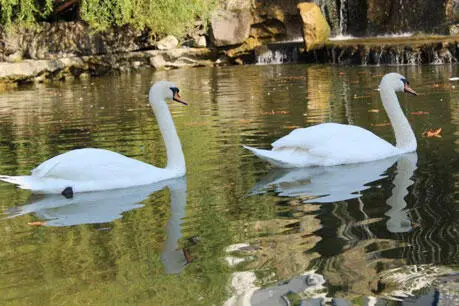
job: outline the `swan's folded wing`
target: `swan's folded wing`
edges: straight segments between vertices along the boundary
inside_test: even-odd
[[[357,126],[332,123],[325,123],[306,128],[296,129],[289,134],[281,138],[272,144],[273,151],[290,150],[305,151],[312,157],[327,159],[331,164],[336,164],[358,162],[364,162],[397,154],[397,149],[392,145],[369,131]],[[322,164],[327,165],[326,160]]]
[[[367,131],[359,127],[334,123],[325,123],[316,125],[306,128],[295,129],[287,135],[272,143],[273,150],[277,150],[285,148],[296,148],[306,150],[310,150],[322,146],[323,144],[333,142],[338,146],[345,141],[351,141],[357,137],[362,133],[367,132]]]
[[[88,149],[82,149],[70,151],[52,158],[39,165],[38,167],[32,170],[32,176],[43,178],[45,177],[76,181],[101,180],[111,180],[124,177],[134,177],[144,174],[148,170],[149,174],[153,174],[154,170],[159,169],[151,165],[142,162],[108,150],[87,148]]]

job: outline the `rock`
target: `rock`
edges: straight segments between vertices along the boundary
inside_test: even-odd
[[[320,9],[316,4],[312,3],[300,3],[297,5],[303,24],[303,32],[306,50],[307,51],[317,49],[324,46],[325,42],[329,39],[330,33],[330,27],[327,22]]]
[[[14,53],[9,55],[5,58],[7,62],[12,62],[12,63],[21,61],[23,59],[23,55],[21,51],[19,50],[15,52]]]
[[[227,1],[222,1],[222,4],[226,10],[242,10],[246,9],[248,10],[250,9],[252,4],[252,0],[225,0]]]
[[[150,59],[150,65],[156,69],[160,69],[166,65],[166,61],[165,60],[161,54],[157,54],[159,55],[152,56]]]
[[[459,20],[459,0],[448,0],[445,6],[446,8],[446,16],[449,21],[454,22],[458,22]]]
[[[179,43],[178,39],[174,36],[173,35],[169,35],[164,38],[160,40],[157,44],[157,48],[160,50],[168,50],[173,49],[177,47]]]
[[[231,62],[231,61],[230,57],[226,55],[224,55],[220,56],[216,61],[215,64],[219,66],[229,65]]]
[[[453,24],[455,25],[450,25],[449,30],[450,35],[459,35],[459,24]]]
[[[211,16],[211,35],[213,43],[217,47],[241,44],[249,37],[250,29],[253,19],[251,13],[246,10],[231,11],[217,10]]]
[[[193,41],[193,46],[197,48],[203,48],[207,47],[207,43],[206,38],[205,36],[198,36],[200,37],[196,37]]]
[[[25,60],[16,63],[0,62],[0,88],[3,84],[16,83],[41,82],[51,79],[70,79],[74,77],[79,77],[84,78],[90,75],[101,75],[114,70],[125,71],[144,67],[150,63],[155,69],[168,68],[207,66],[213,66],[216,54],[208,49],[202,48],[188,48],[190,49],[155,50],[141,51],[137,52],[77,57],[69,57],[57,59],[45,60]]]
[[[153,37],[147,32],[143,32],[126,26],[117,28],[108,29],[104,31],[95,33],[83,22],[64,22],[48,23],[44,22],[32,27],[20,27],[10,30],[0,29],[0,35],[2,46],[0,49],[0,58],[6,58],[10,55],[19,52],[23,55],[24,59],[54,59],[75,56],[88,56],[113,53],[129,52],[144,49],[152,48],[155,43]]]

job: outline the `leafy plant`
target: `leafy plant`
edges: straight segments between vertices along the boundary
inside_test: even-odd
[[[80,7],[80,17],[96,30],[103,30],[112,26],[119,26],[130,25],[137,29],[142,30],[149,27],[155,34],[173,34],[179,36],[183,36],[187,30],[194,26],[194,22],[199,18],[203,20],[207,19],[211,11],[217,5],[217,0],[189,0],[185,1],[181,0],[81,0]],[[42,20],[50,15],[53,10],[53,0],[0,0],[0,24],[7,25],[22,23],[32,23]]]

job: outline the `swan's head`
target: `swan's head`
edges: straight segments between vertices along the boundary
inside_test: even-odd
[[[155,101],[161,101],[166,99],[170,99],[185,105],[189,104],[186,102],[180,97],[178,88],[174,83],[166,81],[157,81],[151,88],[149,94],[149,99],[151,103],[155,103]]]
[[[392,89],[397,92],[405,92],[413,95],[417,95],[417,93],[412,89],[410,87],[409,81],[402,75],[398,73],[388,73],[382,78],[381,82],[380,87],[387,86],[388,86]]]

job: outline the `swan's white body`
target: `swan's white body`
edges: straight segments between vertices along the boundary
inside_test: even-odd
[[[118,153],[103,149],[89,148],[73,150],[54,157],[44,162],[31,171],[31,176],[0,176],[0,180],[19,185],[20,188],[27,189],[37,193],[60,193],[66,188],[71,186],[73,193],[115,189],[150,184],[185,175],[186,170],[184,158],[180,142],[171,115],[164,98],[174,98],[172,88],[176,89],[175,85],[168,82],[162,81],[155,84],[150,88],[149,99],[158,122],[159,127],[164,139],[168,160],[166,168],[159,168],[151,165],[122,155]]]
[[[277,167],[286,168],[317,166],[331,166],[336,165],[367,162],[386,158],[397,155],[415,151],[417,147],[416,139],[407,119],[404,115],[399,103],[395,92],[405,90],[414,93],[406,84],[406,79],[398,73],[389,73],[383,77],[380,86],[380,93],[382,102],[390,120],[395,133],[397,145],[395,146],[377,136],[369,131],[357,126],[332,123],[326,123],[306,128],[295,129],[289,134],[272,143],[272,150],[265,150],[244,146],[256,155]]]

